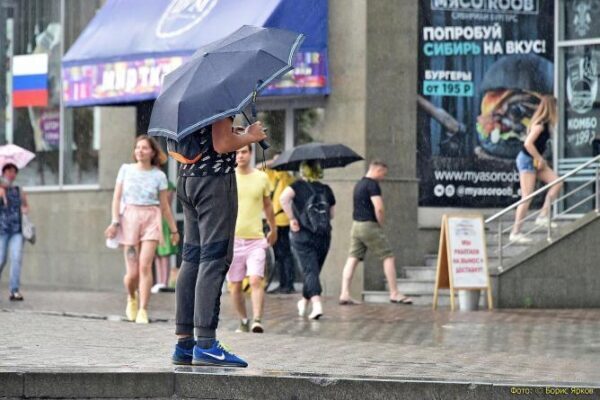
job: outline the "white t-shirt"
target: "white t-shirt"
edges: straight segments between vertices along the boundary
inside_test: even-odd
[[[155,167],[150,170],[141,170],[137,168],[136,164],[123,164],[120,168],[116,181],[117,184],[123,183],[122,202],[128,205],[159,205],[159,191],[168,189],[168,182],[165,173],[158,168]]]

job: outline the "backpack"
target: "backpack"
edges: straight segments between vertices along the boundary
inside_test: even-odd
[[[303,209],[298,213],[301,226],[313,233],[323,235],[327,234],[331,231],[330,212],[331,207],[323,190],[315,190],[312,184],[306,182],[306,185],[312,193],[304,205]]]
[[[167,139],[167,150],[169,155],[181,164],[194,164],[200,160],[210,138],[205,133],[204,127],[199,132],[188,135],[185,138],[178,142],[172,139]]]

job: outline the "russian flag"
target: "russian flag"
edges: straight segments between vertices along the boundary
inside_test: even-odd
[[[43,107],[48,106],[48,54],[34,54],[32,55],[26,55],[14,56],[12,69],[13,77],[13,108],[34,106]]]

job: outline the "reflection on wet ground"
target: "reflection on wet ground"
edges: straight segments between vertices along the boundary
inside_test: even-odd
[[[303,337],[314,337],[356,341],[434,347],[452,347],[468,345],[469,349],[475,351],[502,352],[508,349],[524,354],[545,354],[549,356],[600,355],[600,309],[553,310],[535,310],[531,309],[464,312],[452,312],[443,309],[434,311],[427,307],[386,304],[366,304],[350,306],[340,306],[335,299],[326,299],[325,304],[325,315],[318,322],[296,316],[296,302],[299,295],[267,295],[264,320],[267,333]],[[123,313],[124,297],[121,293],[107,292],[87,292],[29,291],[27,300],[22,303],[10,303],[4,299],[0,300],[0,309],[55,312],[61,312],[76,316],[116,319]],[[170,325],[174,314],[174,293],[161,293],[152,297],[150,309],[151,320]],[[222,312],[220,330],[234,331],[239,326],[228,297],[224,295],[222,301]]]

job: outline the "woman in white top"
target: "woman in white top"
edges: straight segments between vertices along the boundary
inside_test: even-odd
[[[152,283],[152,265],[157,245],[162,238],[162,215],[167,220],[171,233],[171,242],[176,245],[179,241],[179,235],[168,200],[168,184],[166,175],[159,168],[161,161],[165,161],[166,157],[153,138],[143,135],[137,138],[133,155],[136,162],[132,164],[123,164],[118,172],[112,203],[112,221],[105,232],[106,238],[114,238],[120,233],[119,243],[124,247],[126,271],[124,282],[128,295],[126,313],[128,319],[137,323],[148,323],[147,307]]]

